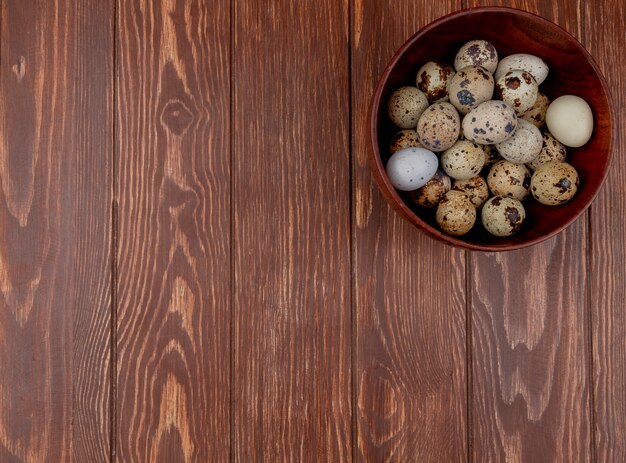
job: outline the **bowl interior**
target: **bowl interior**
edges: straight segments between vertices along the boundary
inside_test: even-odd
[[[520,248],[543,240],[559,232],[583,212],[597,193],[606,174],[611,152],[613,138],[610,100],[605,82],[589,54],[572,36],[551,22],[526,12],[505,8],[478,8],[459,12],[441,19],[424,28],[406,43],[393,58],[382,77],[373,102],[372,124],[374,145],[374,173],[384,194],[404,217],[437,238],[466,248],[486,250],[500,250]],[[552,100],[561,95],[568,94],[578,95],[590,103],[594,116],[594,130],[591,140],[581,148],[568,148],[568,160],[578,171],[580,178],[579,191],[571,201],[563,205],[552,207],[542,205],[531,198],[524,201],[528,222],[518,235],[507,238],[495,238],[483,229],[479,217],[473,230],[465,236],[457,238],[443,234],[438,228],[434,219],[434,209],[424,209],[414,206],[406,194],[395,190],[386,176],[384,167],[389,156],[388,146],[391,138],[399,129],[391,123],[386,114],[386,104],[389,94],[402,85],[414,85],[417,72],[426,61],[437,60],[453,64],[456,52],[465,42],[477,38],[489,40],[496,48],[500,58],[516,53],[529,53],[540,57],[548,64],[550,71],[547,80],[540,85],[540,90]]]

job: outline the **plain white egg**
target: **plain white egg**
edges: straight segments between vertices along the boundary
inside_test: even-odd
[[[396,189],[403,191],[412,191],[422,187],[434,176],[438,168],[438,157],[432,152],[423,148],[405,148],[393,154],[389,159],[386,166],[386,170],[390,180]]]
[[[558,141],[567,146],[572,147],[579,147],[588,142],[591,137],[593,130],[593,113],[588,103],[583,99],[577,96],[571,95],[564,95],[554,100],[548,107],[546,115],[546,123],[549,131]]]

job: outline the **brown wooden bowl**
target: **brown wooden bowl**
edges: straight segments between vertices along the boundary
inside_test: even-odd
[[[605,178],[613,149],[615,134],[613,127],[614,115],[609,91],[604,78],[590,55],[576,39],[563,29],[542,17],[516,9],[500,7],[483,7],[462,10],[439,19],[420,30],[402,46],[391,60],[380,79],[371,105],[371,128],[373,148],[371,162],[376,180],[385,197],[402,216],[421,230],[447,243],[468,249],[488,251],[512,250],[532,245],[554,236],[581,215],[597,194]],[[577,169],[580,179],[579,189],[575,197],[566,204],[558,206],[545,206],[530,198],[524,201],[528,221],[520,233],[512,237],[498,238],[487,233],[482,226],[479,212],[475,226],[466,236],[450,237],[439,230],[434,218],[435,210],[419,208],[413,204],[406,193],[395,190],[387,176],[385,169],[390,139],[399,129],[389,121],[386,111],[387,97],[396,89],[404,85],[414,85],[418,69],[428,61],[437,60],[452,64],[456,53],[463,44],[472,39],[486,39],[496,47],[500,59],[513,53],[526,53],[541,57],[549,66],[549,76],[539,89],[552,100],[564,94],[578,95],[590,103],[594,116],[594,130],[591,140],[581,148],[568,148],[568,162]]]

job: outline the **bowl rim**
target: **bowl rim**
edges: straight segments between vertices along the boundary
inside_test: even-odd
[[[370,106],[370,129],[371,137],[370,164],[376,181],[387,201],[406,220],[429,236],[452,246],[478,251],[495,252],[509,251],[526,248],[550,239],[568,227],[585,213],[604,185],[607,177],[608,168],[611,163],[617,134],[614,129],[615,113],[611,92],[603,74],[593,57],[576,37],[559,25],[537,14],[516,8],[497,6],[486,6],[460,9],[438,18],[421,28],[405,41],[401,47],[396,50],[379,79]],[[378,111],[382,98],[383,89],[394,67],[407,50],[422,36],[454,17],[474,12],[488,12],[512,13],[516,15],[523,16],[545,23],[549,26],[558,28],[576,43],[596,74],[607,98],[609,110],[608,118],[610,133],[608,144],[608,155],[602,174],[602,178],[596,189],[579,211],[557,228],[550,232],[527,241],[515,244],[488,244],[472,243],[444,233],[421,219],[404,201],[393,186],[385,172],[379,148],[378,135]]]

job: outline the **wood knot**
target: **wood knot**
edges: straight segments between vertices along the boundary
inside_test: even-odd
[[[192,123],[195,118],[189,108],[180,100],[170,100],[165,106],[161,114],[161,121],[164,127],[179,137],[184,134]]]
[[[17,76],[18,83],[19,82],[21,82],[24,77],[26,70],[26,60],[24,56],[20,56],[18,59],[18,63],[13,65],[12,68],[13,73]]]

